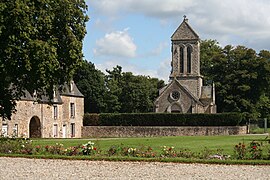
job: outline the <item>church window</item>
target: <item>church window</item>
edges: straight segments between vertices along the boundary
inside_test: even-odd
[[[189,45],[187,48],[187,72],[190,73],[191,73],[191,57],[192,49]]]
[[[180,93],[177,91],[172,91],[171,95],[170,95],[172,99],[176,101],[180,99]]]
[[[182,47],[180,47],[180,73],[183,73],[184,71],[184,48]]]

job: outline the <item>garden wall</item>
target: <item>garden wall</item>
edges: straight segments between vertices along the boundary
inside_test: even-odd
[[[165,136],[196,136],[219,135],[239,135],[247,133],[247,127],[245,126],[192,126],[165,126],[156,126],[152,127],[148,126],[82,126],[82,138],[91,137],[142,137]]]

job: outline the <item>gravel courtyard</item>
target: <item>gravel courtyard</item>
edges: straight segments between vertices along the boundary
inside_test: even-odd
[[[0,157],[0,179],[14,179],[18,180],[23,179],[47,179],[100,179],[152,179],[253,179],[270,179],[270,166],[233,165],[217,165],[195,164],[168,163],[148,162],[118,162],[96,161],[61,160],[39,159],[11,158]]]

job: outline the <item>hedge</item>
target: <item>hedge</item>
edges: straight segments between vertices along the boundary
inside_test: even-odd
[[[242,117],[241,113],[231,113],[209,114],[190,114],[168,113],[111,113],[103,113],[99,114],[85,114],[83,120],[83,125],[86,126],[234,126],[246,124]]]

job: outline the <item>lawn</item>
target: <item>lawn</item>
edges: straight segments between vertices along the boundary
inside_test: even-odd
[[[247,145],[253,140],[259,141],[263,140],[268,136],[264,135],[246,135],[242,136],[189,136],[167,137],[154,137],[148,138],[150,137],[140,138],[104,138],[96,139],[98,138],[92,139],[33,139],[34,145],[43,145],[41,146],[49,145],[53,145],[57,143],[61,143],[66,147],[75,146],[86,143],[90,140],[95,143],[95,145],[103,151],[107,151],[111,146],[116,146],[116,145],[136,148],[142,146],[149,146],[156,151],[161,151],[162,146],[173,146],[176,150],[181,148],[185,148],[190,150],[194,152],[200,152],[207,148],[213,150],[222,149],[225,154],[233,154],[234,146],[240,142]]]

